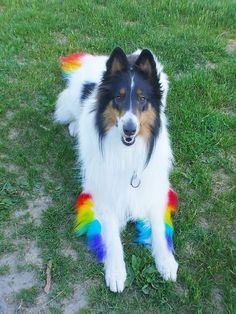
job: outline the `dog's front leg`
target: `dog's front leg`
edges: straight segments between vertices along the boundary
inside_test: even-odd
[[[106,218],[102,219],[101,224],[102,222],[102,229],[103,237],[106,249],[106,255],[104,263],[105,271],[105,277],[106,283],[112,292],[121,292],[123,291],[126,278],[126,270],[124,261],[124,257],[122,245],[120,237],[120,227],[116,218],[110,216],[106,216]]]
[[[178,263],[176,261],[171,249],[168,247],[167,240],[165,234],[165,223],[164,218],[166,207],[166,198],[159,197],[157,208],[151,213],[151,217],[152,239],[152,253],[155,259],[156,265],[158,270],[164,279],[167,280],[176,281],[178,267]]]

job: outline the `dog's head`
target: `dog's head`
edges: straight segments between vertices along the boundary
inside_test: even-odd
[[[157,71],[155,58],[149,50],[145,49],[138,54],[127,56],[121,48],[115,48],[111,54],[106,64],[106,70],[99,88],[98,95],[98,105],[96,117],[96,124],[101,142],[106,134],[112,128],[118,128],[118,134],[123,144],[127,146],[134,145],[137,136],[143,137],[148,146],[148,159],[150,158],[160,126],[160,113],[162,102],[162,89],[160,81],[160,75]]]

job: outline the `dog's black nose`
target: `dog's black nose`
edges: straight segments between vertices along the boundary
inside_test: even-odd
[[[132,120],[130,120],[124,124],[123,127],[123,131],[126,137],[127,136],[133,136],[136,132],[136,126]]]

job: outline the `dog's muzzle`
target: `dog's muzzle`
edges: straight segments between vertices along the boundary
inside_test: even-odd
[[[122,141],[125,145],[129,146],[133,144],[134,144],[135,140],[135,136],[137,132],[137,127],[133,120],[129,119],[125,124],[124,122],[123,128],[123,132]]]

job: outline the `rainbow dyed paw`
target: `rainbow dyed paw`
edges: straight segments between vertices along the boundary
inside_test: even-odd
[[[165,235],[167,243],[168,249],[173,252],[174,252],[174,248],[173,241],[174,230],[171,216],[175,211],[177,207],[178,201],[177,195],[174,190],[170,189],[168,193],[168,201],[166,209],[164,218],[165,226]],[[149,222],[144,220],[137,220],[135,223],[136,230],[137,234],[135,240],[136,243],[141,244],[150,249],[151,249],[152,244],[151,239],[152,230]]]

